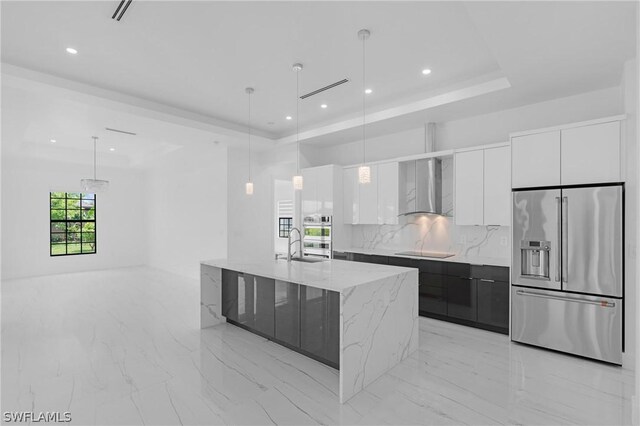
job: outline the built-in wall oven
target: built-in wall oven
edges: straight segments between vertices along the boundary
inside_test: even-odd
[[[314,215],[305,217],[303,223],[303,252],[304,256],[327,258],[332,258],[332,216],[327,216]]]

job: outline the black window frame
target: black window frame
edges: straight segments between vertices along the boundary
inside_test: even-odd
[[[49,233],[50,237],[49,241],[50,257],[85,255],[97,254],[97,197],[95,193],[69,192],[64,192],[64,198],[52,196],[63,192],[61,191],[55,192],[50,192],[49,201],[49,212],[50,216]],[[80,244],[80,253],[69,253],[68,245],[69,247],[68,235],[69,223],[80,223],[80,242],[71,244]],[[64,241],[65,253],[53,254],[54,243],[53,238],[54,234],[65,234]],[[77,209],[68,209],[68,200],[75,200],[79,201],[80,205],[78,209],[80,213],[80,219],[68,219],[67,211]],[[93,219],[84,219],[82,214],[83,210],[82,203],[86,200],[91,200],[93,203]],[[63,199],[65,205],[64,209],[52,209],[52,201],[54,199],[59,200]],[[53,219],[52,214],[53,210],[60,211],[64,211],[64,219]],[[56,223],[64,223],[64,232],[53,232],[53,226]],[[86,232],[83,230],[86,223],[93,223],[93,232]],[[93,251],[87,252],[83,252],[83,248],[84,244],[93,244]],[[83,234],[93,234],[93,241],[83,241]],[[79,194],[81,197],[70,197],[69,194]],[[92,198],[84,197],[91,194]],[[57,245],[63,245],[61,242]]]
[[[290,233],[293,226],[293,218],[291,217],[284,216],[278,218],[278,233],[279,238],[288,238]]]

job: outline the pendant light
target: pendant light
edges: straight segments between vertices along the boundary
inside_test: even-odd
[[[303,68],[303,64],[298,63],[293,64],[293,69],[296,73],[296,175],[293,176],[293,184],[294,190],[303,190],[303,177],[300,172],[299,160],[300,156],[299,128],[299,75]]]
[[[366,137],[365,128],[366,118],[365,109],[366,87],[365,72],[366,68],[365,57],[365,45],[366,41],[370,36],[370,31],[366,29],[361,29],[358,33],[358,37],[362,42],[362,115],[362,137],[363,159],[362,165],[358,169],[359,184],[367,184],[371,182],[371,174],[370,167],[366,165]]]
[[[245,186],[245,191],[247,195],[253,195],[253,188],[254,190],[251,174],[251,96],[254,91],[254,89],[250,87],[245,88],[245,92],[248,96],[249,100],[248,117],[248,127],[249,145],[248,143],[249,151],[249,167],[248,180]]]
[[[97,165],[97,143],[98,137],[93,135],[94,153],[94,164],[93,171],[94,169],[93,179],[81,179],[81,186],[84,192],[92,193],[96,193],[102,191],[106,191],[109,185],[109,181],[105,180],[101,180],[97,179],[97,171],[96,173]]]

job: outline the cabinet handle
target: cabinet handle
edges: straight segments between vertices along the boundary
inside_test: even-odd
[[[467,280],[471,280],[474,278],[466,277],[459,277],[459,278]]]
[[[489,279],[480,279],[480,281],[484,282],[488,282],[493,283],[495,282],[495,280]]]

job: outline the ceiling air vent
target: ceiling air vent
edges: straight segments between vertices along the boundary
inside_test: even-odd
[[[133,135],[134,136],[138,134],[132,132],[116,129],[105,127],[105,130],[109,131],[114,132],[131,135]]]
[[[345,78],[345,79],[336,82],[308,93],[301,96],[300,95],[300,99],[305,99],[312,96],[325,91],[333,88],[348,82],[350,80]]]
[[[132,0],[121,0],[117,8],[112,16],[112,19],[117,19],[115,20],[120,21],[132,2]]]

